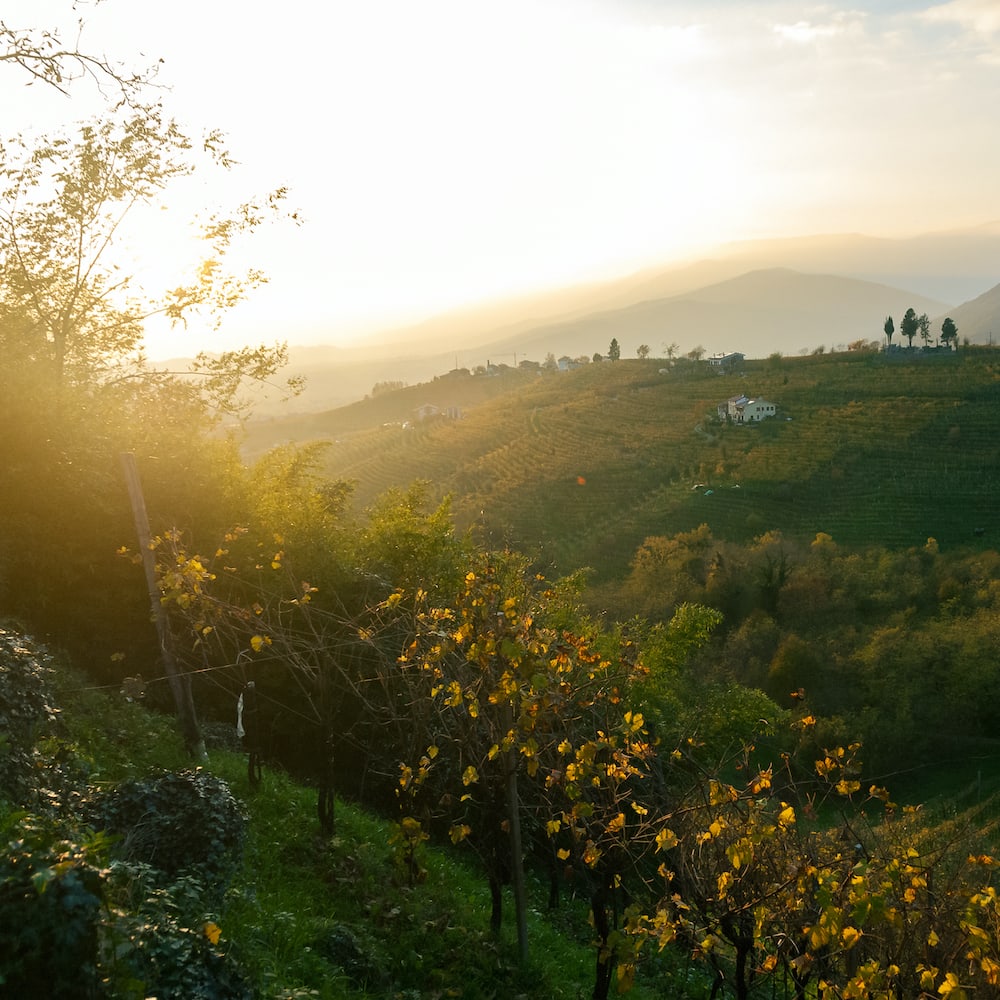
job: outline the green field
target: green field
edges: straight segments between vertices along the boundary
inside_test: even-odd
[[[744,373],[720,376],[690,362],[660,375],[664,362],[631,360],[583,367],[566,373],[451,376],[320,415],[251,426],[245,448],[252,455],[281,440],[327,440],[325,472],[355,482],[357,503],[363,507],[388,488],[424,479],[437,499],[450,494],[458,525],[473,528],[480,538],[534,553],[542,564],[561,572],[591,565],[605,581],[622,576],[637,545],[649,534],[674,534],[707,523],[716,537],[743,542],[772,529],[807,540],[822,530],[842,544],[906,547],[933,537],[944,547],[991,544],[1000,444],[997,440],[1000,358],[995,350],[973,348],[951,354],[927,356],[846,354],[747,362]],[[778,417],[754,426],[724,425],[715,417],[718,402],[741,392],[777,403]],[[462,407],[462,418],[412,419],[422,403]]]

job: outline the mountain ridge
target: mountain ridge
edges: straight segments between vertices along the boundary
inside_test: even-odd
[[[934,336],[944,315],[953,315],[961,337],[985,344],[992,330],[1000,331],[1000,303],[986,297],[1000,278],[1000,221],[976,227],[900,238],[842,234],[741,241],[722,245],[713,257],[647,268],[616,279],[532,294],[445,313],[411,326],[391,330],[348,347],[295,346],[292,338],[290,374],[305,375],[310,382],[304,396],[284,404],[265,399],[258,412],[264,415],[317,411],[363,398],[377,382],[419,383],[445,371],[495,362],[543,361],[546,355],[605,353],[613,336],[627,353],[646,343],[654,356],[673,342],[684,352],[700,345],[710,350],[738,350],[750,356],[791,353],[879,337],[886,314],[899,320],[909,306],[934,318]],[[859,285],[838,285],[845,300],[818,308],[791,308],[787,301],[730,303],[706,303],[704,290],[747,275],[776,269],[802,274],[798,288],[808,287],[808,277],[826,277],[827,282],[856,281]],[[873,295],[870,284],[893,290]],[[615,327],[617,321],[634,321],[633,327]],[[983,298],[973,310],[964,307]]]

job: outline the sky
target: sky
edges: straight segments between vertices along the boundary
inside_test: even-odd
[[[176,193],[171,219],[186,219],[201,207],[220,208],[284,184],[302,225],[279,224],[256,234],[244,257],[270,275],[270,283],[228,318],[221,330],[150,331],[150,354],[163,356],[262,341],[351,343],[365,333],[417,321],[462,305],[623,275],[652,265],[698,257],[727,240],[844,232],[893,237],[982,224],[999,218],[1000,1],[857,0],[854,4],[737,0],[274,0],[100,0],[3,0],[0,15],[9,27],[59,28],[71,38],[79,17],[85,18],[81,47],[137,68],[160,59],[158,100],[190,131],[222,128],[239,167]],[[81,82],[68,98],[27,82],[23,72],[0,65],[0,136],[66,127],[106,106],[95,89]],[[151,224],[133,236],[145,281],[163,282],[189,245]]]

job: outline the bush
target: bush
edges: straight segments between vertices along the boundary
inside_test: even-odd
[[[102,910],[104,871],[99,865],[100,837],[86,844],[63,839],[44,821],[23,817],[17,827],[4,831],[7,850],[0,862],[0,996],[65,998],[75,1000],[97,996],[98,966],[98,931]]]
[[[53,674],[48,654],[40,647],[35,646],[30,638],[8,628],[0,627],[0,731],[7,739],[9,745],[22,749],[32,746],[36,724],[50,722],[56,718],[58,711],[54,705],[51,684]]]
[[[111,982],[119,988],[142,984],[142,996],[154,996],[161,1000],[249,1000],[251,992],[234,961],[219,944],[220,928],[205,914],[203,902],[204,889],[199,880],[189,875],[183,875],[167,886],[160,885],[161,873],[141,863],[117,862],[111,864],[108,890],[116,905],[122,907],[112,929],[115,954],[123,957],[122,963],[108,971]]]
[[[144,780],[125,782],[93,799],[91,805],[91,823],[123,838],[116,852],[126,859],[149,865],[173,881],[183,872],[193,873],[210,883],[219,883],[221,887],[239,859],[244,837],[246,817],[243,807],[234,797],[225,781],[200,769],[168,773]]]
[[[20,632],[0,626],[0,793],[19,805],[27,805],[36,784],[37,771],[33,749],[37,728],[55,720],[59,712],[55,706],[51,683],[53,675],[48,654]]]

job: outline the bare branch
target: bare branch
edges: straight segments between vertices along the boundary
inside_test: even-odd
[[[142,71],[134,72],[103,54],[88,52],[81,46],[84,22],[81,18],[77,23],[76,38],[71,42],[64,42],[59,29],[14,28],[0,19],[0,62],[19,67],[29,75],[28,86],[39,81],[68,96],[70,86],[81,79],[90,79],[104,97],[114,93],[120,104],[134,104],[138,95],[145,87],[153,85],[161,60]]]

